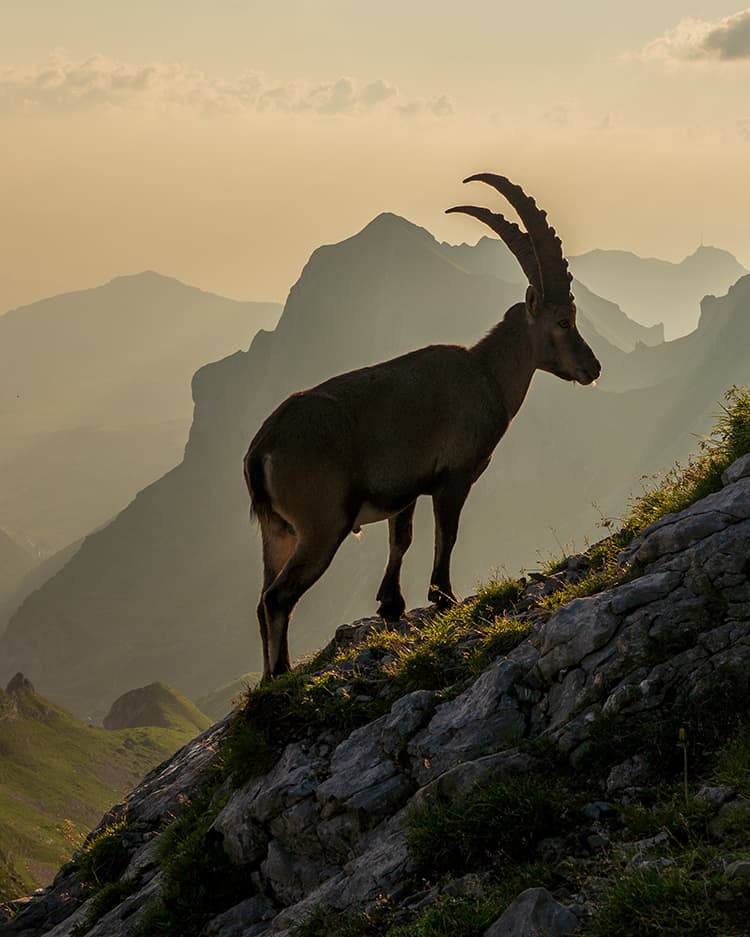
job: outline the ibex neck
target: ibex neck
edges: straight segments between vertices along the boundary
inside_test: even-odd
[[[532,342],[527,323],[525,305],[517,304],[509,309],[502,320],[483,338],[470,349],[496,385],[508,419],[512,419],[519,409],[526,395],[534,372],[536,368]]]

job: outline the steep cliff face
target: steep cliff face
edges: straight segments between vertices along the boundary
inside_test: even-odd
[[[738,771],[731,786],[697,786],[714,771],[716,752],[748,717],[747,684],[750,648],[750,454],[724,471],[722,488],[682,511],[661,517],[624,548],[594,595],[574,599],[551,613],[554,593],[589,577],[597,553],[570,558],[529,583],[494,583],[450,616],[434,621],[431,609],[414,612],[393,631],[370,618],[339,629],[331,647],[304,672],[250,697],[243,713],[213,727],[154,772],[91,834],[89,856],[116,830],[121,891],[103,906],[84,883],[87,854],[61,872],[52,889],[14,907],[17,917],[0,928],[2,935],[133,935],[153,932],[221,937],[335,933],[333,924],[368,908],[368,929],[346,933],[387,934],[390,920],[405,926],[432,908],[494,899],[487,928],[514,896],[499,897],[500,879],[540,887],[517,902],[490,934],[520,935],[540,915],[561,934],[596,925],[608,879],[619,862],[627,875],[691,876],[677,852],[658,852],[669,837],[644,837],[660,827],[653,794],[657,780],[674,782],[685,749],[683,822],[700,815],[699,830],[713,829],[725,894],[744,855],[727,831],[750,819]],[[736,912],[715,885],[712,923],[694,934],[739,933]],[[492,817],[514,796],[513,809],[527,825],[510,838],[511,816]],[[558,783],[568,795],[567,806],[550,793]],[[497,799],[489,815],[481,814],[493,790]],[[171,836],[161,831],[180,812]],[[491,826],[490,841],[482,838],[482,824]],[[449,818],[460,817],[459,838]],[[563,907],[540,886],[553,888]]]

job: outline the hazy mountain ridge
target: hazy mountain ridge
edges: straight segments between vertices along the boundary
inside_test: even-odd
[[[133,685],[164,679],[194,698],[259,665],[260,651],[254,612],[260,573],[257,534],[248,522],[248,502],[241,475],[241,457],[262,419],[285,395],[343,370],[380,360],[427,342],[476,340],[523,292],[490,274],[470,272],[425,232],[394,216],[381,216],[354,238],[315,251],[291,292],[275,333],[259,332],[249,349],[198,370],[193,381],[195,416],[183,463],[143,491],[115,522],[85,541],[80,551],[54,579],[27,599],[0,642],[0,656],[9,668],[25,668],[47,692],[81,712],[104,712],[113,696]],[[695,432],[704,431],[727,383],[750,380],[746,356],[736,354],[750,303],[750,280],[734,289],[724,332],[717,337],[699,329],[700,373],[669,378],[655,398],[652,390],[621,393],[576,388],[541,373],[490,469],[469,496],[454,564],[456,587],[465,593],[494,567],[533,565],[538,548],[569,538],[596,534],[597,511],[590,503],[597,498],[606,511],[620,511],[633,478],[691,450]],[[371,610],[385,559],[386,525],[367,527],[362,542],[347,541],[324,578],[302,600],[290,631],[296,654],[324,643],[332,622],[352,619]],[[425,593],[431,551],[429,505],[418,509],[416,542],[405,564],[404,583],[408,603],[416,605]],[[580,303],[582,323],[614,320],[616,306],[586,298]],[[606,343],[581,324],[607,369],[609,360],[637,359]]]
[[[63,568],[80,547],[82,540],[78,540],[39,562],[37,557],[35,564],[20,578],[13,576],[10,587],[0,599],[0,636],[2,635],[11,616],[20,606],[25,598],[42,585]]]
[[[574,275],[585,283],[595,292],[616,302],[626,314],[636,317],[638,321],[650,326],[663,322],[666,338],[671,339],[693,331],[698,321],[700,300],[707,294],[724,294],[731,285],[748,272],[729,252],[713,247],[700,245],[695,252],[677,263],[651,258],[642,258],[630,252],[619,250],[595,250],[570,258],[570,265]]]
[[[599,290],[594,292],[578,279],[572,287],[578,306],[584,308],[590,307],[590,314],[594,314],[592,308],[600,308],[602,304],[607,304],[606,315],[599,311],[592,323],[599,334],[612,344],[625,351],[632,351],[637,344],[655,345],[664,341],[664,331],[661,322],[645,327],[637,317],[631,318],[622,311],[609,293]],[[456,245],[440,244],[446,255],[466,271],[494,276],[520,286],[524,291],[527,284],[524,276],[514,257],[500,239],[483,237],[473,247],[466,244]],[[598,275],[601,258],[597,256],[586,267]]]
[[[15,540],[4,530],[0,527],[0,608],[16,588],[18,584],[38,563],[38,557],[29,549]],[[2,629],[2,622],[0,618],[0,632]]]
[[[23,532],[50,552],[89,532],[123,507],[135,492],[180,460],[193,408],[188,385],[195,368],[236,348],[246,348],[256,329],[276,322],[280,308],[276,304],[239,302],[208,293],[152,272],[117,278],[102,286],[50,298],[6,313],[0,320],[0,523]]]

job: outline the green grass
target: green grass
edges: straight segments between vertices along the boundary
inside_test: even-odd
[[[24,887],[24,881],[15,870],[15,866],[11,859],[0,850],[0,896],[20,895]],[[5,899],[0,899],[0,902]]]
[[[519,644],[530,630],[530,624],[505,617],[522,594],[523,586],[516,580],[496,577],[480,587],[476,596],[437,615],[421,627],[415,635],[406,636],[394,631],[383,637],[376,634],[372,639],[376,646],[386,640],[394,659],[385,672],[399,693],[415,689],[444,689],[476,675],[496,657],[507,653]],[[463,650],[459,647],[464,643],[471,645]]]
[[[0,900],[7,900],[50,880],[59,867],[83,842],[85,834],[97,824],[106,810],[119,801],[150,770],[192,737],[194,733],[169,729],[145,728],[111,731],[85,725],[63,709],[48,703],[35,694],[26,696],[17,717],[0,721],[0,851],[6,856],[14,878],[0,878]]]
[[[128,865],[129,851],[125,842],[125,834],[127,830],[127,818],[123,817],[109,825],[86,843],[75,860],[81,881],[91,888],[98,889],[117,881]]]
[[[712,875],[704,868],[693,866],[688,857],[682,857],[682,863],[662,869],[626,869],[613,883],[583,934],[587,937],[681,937],[716,937],[723,932],[723,918],[716,906],[714,896],[720,884],[720,877],[716,872]]]
[[[459,802],[440,801],[415,811],[410,818],[407,843],[421,873],[429,879],[435,879],[446,873],[455,874],[494,865],[500,867],[510,862],[526,862],[533,854],[534,847],[543,838],[554,835],[566,825],[564,799],[559,791],[530,775],[503,783],[494,781],[479,786]]]
[[[224,851],[220,835],[210,830],[214,820],[226,803],[226,798],[214,799],[209,789],[203,796],[188,804],[181,815],[162,833],[159,845],[159,860],[164,879],[160,900],[146,911],[135,932],[138,937],[153,937],[160,934],[166,937],[195,937],[210,918],[252,894],[252,885],[246,870],[232,864]]]
[[[641,803],[635,802],[628,805],[622,812],[622,822],[631,835],[639,839],[652,837],[661,832],[667,833],[672,844],[694,845],[703,841],[707,834],[707,824],[713,813],[713,808],[707,802],[697,801],[692,797],[685,801],[683,791],[671,795],[657,807],[648,807]]]
[[[717,780],[735,789],[746,798],[750,798],[750,725],[745,724],[720,757],[717,772]]]

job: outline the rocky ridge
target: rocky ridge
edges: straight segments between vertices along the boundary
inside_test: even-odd
[[[584,924],[597,904],[597,888],[586,871],[589,859],[614,845],[640,863],[672,861],[650,857],[661,843],[614,830],[607,819],[626,805],[660,770],[647,746],[623,744],[622,728],[653,716],[665,723],[702,711],[718,721],[727,716],[720,703],[746,696],[750,659],[750,458],[747,454],[726,469],[722,490],[656,522],[619,554],[619,584],[549,612],[539,599],[585,574],[588,559],[579,555],[527,583],[510,617],[525,622],[525,637],[510,651],[495,658],[455,693],[412,687],[390,697],[378,675],[389,666],[388,654],[375,654],[368,644],[383,626],[376,618],[341,627],[328,650],[334,661],[320,669],[337,673],[336,693],[366,707],[380,699],[380,714],[351,731],[319,730],[294,735],[267,769],[240,782],[230,773],[212,793],[206,809],[213,818],[208,835],[241,883],[225,907],[215,907],[198,932],[207,937],[284,937],[326,907],[344,915],[385,901],[404,910],[427,907],[442,896],[483,889],[481,874],[425,883],[409,842],[410,817],[433,804],[459,802],[485,781],[508,782],[539,771],[539,752],[553,750],[559,770],[588,771],[601,746],[602,725],[615,741],[600,784],[601,796],[577,809],[578,870],[553,895],[541,888],[524,891],[485,934],[519,937],[541,927],[554,934],[567,934]],[[90,842],[127,817],[118,839],[125,855],[120,881],[127,883],[122,899],[93,922],[93,898],[82,882],[80,861],[62,869],[51,888],[9,906],[0,935],[122,937],[139,933],[167,887],[167,873],[159,857],[160,834],[190,801],[198,803],[233,725],[230,717],[202,734],[156,770],[103,820]],[[722,815],[745,808],[734,789],[713,785],[698,792],[716,824]],[[433,613],[429,609],[410,614],[398,627],[403,634],[426,625]],[[566,844],[549,837],[536,847],[564,864]],[[728,854],[723,860],[727,879],[742,878],[743,855]],[[465,657],[476,638],[469,632],[455,650]]]

